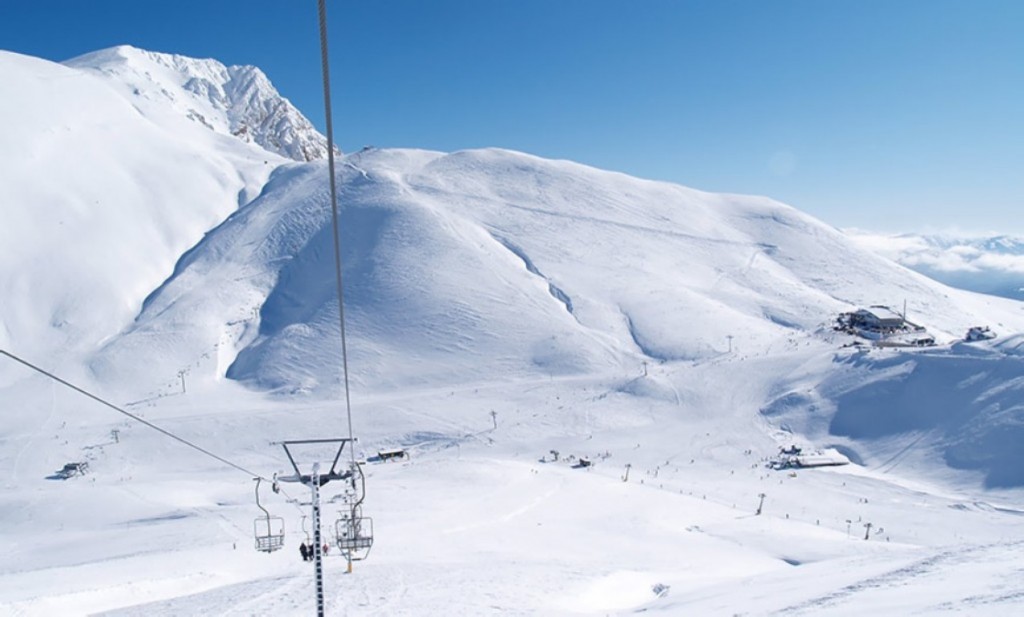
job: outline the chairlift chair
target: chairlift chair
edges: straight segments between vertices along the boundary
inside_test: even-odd
[[[336,544],[342,553],[353,561],[358,561],[366,558],[373,544],[373,525],[372,518],[362,516],[361,506],[356,506],[351,510],[342,512],[335,525]]]
[[[264,516],[254,519],[254,527],[255,547],[257,551],[271,553],[284,547],[284,522],[281,517],[271,516],[267,510],[260,503],[259,494],[260,478],[256,478],[256,498],[257,506],[264,512]]]

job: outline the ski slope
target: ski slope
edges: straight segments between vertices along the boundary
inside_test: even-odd
[[[643,609],[659,614],[859,614],[866,606],[883,614],[932,613],[957,608],[975,614],[1008,614],[1020,609],[1021,583],[1012,575],[1021,523],[1018,491],[954,488],[955,475],[928,478],[873,465],[781,472],[765,469],[764,459],[799,436],[779,430],[755,411],[780,368],[799,370],[808,354],[797,352],[776,357],[652,367],[647,376],[544,379],[394,393],[356,401],[361,456],[398,444],[412,452],[408,462],[369,465],[367,514],[374,517],[376,540],[371,556],[346,575],[344,560],[332,554],[325,558],[328,614],[582,615],[627,614]],[[3,497],[12,558],[0,582],[5,609],[15,614],[308,614],[313,608],[311,568],[295,554],[303,536],[300,509],[266,492],[266,507],[287,519],[288,545],[280,554],[253,554],[250,522],[260,514],[251,499],[252,481],[143,427],[112,418],[69,429],[61,424],[80,416],[81,400],[56,391],[46,430],[31,436],[37,446],[21,454]],[[197,405],[191,393],[133,407],[178,434],[205,444],[262,473],[287,469],[282,453],[267,440],[327,435],[342,431],[343,414],[337,402],[293,404],[230,390]],[[89,476],[63,482],[40,480],[53,467],[54,451],[75,457],[82,442],[93,469]],[[551,449],[597,461],[589,471],[551,460]],[[767,495],[762,516],[753,516],[760,493]],[[121,429],[119,444],[109,440],[110,427]],[[339,515],[329,504],[324,509],[328,523]],[[734,375],[739,370],[748,378],[738,388]],[[877,529],[864,541],[865,521]],[[328,484],[325,499],[329,502],[338,489]]]
[[[859,247],[844,234],[786,205],[761,197],[715,194],[500,149],[453,152],[371,148],[339,159],[340,224],[356,456],[370,461],[379,449],[402,447],[412,455],[400,463],[367,463],[366,515],[374,517],[375,547],[350,575],[336,550],[326,558],[326,605],[330,615],[707,615],[1014,614],[1024,609],[1024,590],[1016,566],[1024,514],[1019,438],[1022,414],[1022,303],[949,288]],[[0,101],[0,119],[11,138],[1,144],[0,348],[64,376],[124,409],[232,462],[234,469],[0,356],[0,464],[6,471],[0,496],[0,613],[18,615],[306,615],[314,610],[312,571],[297,555],[303,531],[303,486],[260,497],[286,524],[286,550],[267,555],[253,551],[254,476],[289,470],[278,441],[346,436],[326,164],[293,160],[233,134],[232,123],[246,114],[225,109],[230,71],[218,64],[118,47],[61,65],[2,52],[0,68],[15,94]],[[934,349],[865,349],[830,326],[841,311],[906,301],[908,316],[937,337]],[[852,464],[817,469],[769,469],[780,447],[835,448]],[[339,516],[341,485],[325,485],[325,529]],[[90,463],[87,475],[58,481],[53,473],[73,460]],[[997,339],[969,344],[959,340],[974,325],[991,325]],[[303,452],[304,467],[327,452]]]

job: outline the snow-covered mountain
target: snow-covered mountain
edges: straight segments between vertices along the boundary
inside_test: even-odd
[[[1020,300],[1024,299],[1024,239],[1012,236],[969,236],[946,234],[914,234],[880,235],[858,230],[849,230],[851,238],[861,246],[885,256],[905,266],[953,287]]]
[[[453,152],[370,149],[342,157],[338,167],[347,326],[358,456],[367,461],[367,509],[378,535],[371,559],[343,577],[344,560],[327,558],[327,610],[351,615],[773,614],[820,615],[936,613],[962,607],[973,614],[1010,615],[1024,608],[1018,560],[1024,460],[1016,446],[1024,428],[1024,311],[1020,302],[953,289],[867,250],[836,229],[769,198],[710,193],[500,149]],[[0,209],[0,347],[62,374],[237,465],[234,469],[0,357],[0,468],[7,470],[0,498],[0,612],[16,614],[307,614],[312,606],[311,575],[294,548],[307,538],[299,485],[264,495],[262,505],[287,519],[287,550],[252,560],[253,474],[269,476],[288,465],[275,441],[344,435],[339,403],[341,367],[326,164],[266,150],[254,136],[269,93],[252,71],[118,47],[61,64],[0,52],[0,73],[13,94],[0,99]],[[837,314],[876,304],[904,307],[908,318],[934,335],[939,345],[925,349],[866,348],[832,326]],[[833,469],[774,470],[765,464],[792,445],[835,449],[854,463]],[[373,464],[376,450],[399,446],[413,455],[400,464]],[[53,472],[69,461],[89,462],[88,475],[60,482]],[[324,485],[328,519],[345,499],[339,482]],[[991,325],[995,340],[962,343],[967,327]]]
[[[957,293],[854,246],[843,234],[787,206],[763,198],[717,195],[506,151],[433,152],[374,149],[345,157],[340,177],[348,304],[358,382],[376,388],[389,384],[491,380],[507,374],[579,374],[655,362],[690,361],[715,357],[729,347],[758,351],[795,334],[827,327],[838,313],[877,303],[906,304],[917,321],[945,340],[959,338],[970,326],[988,321],[1024,326],[1014,304]],[[153,293],[130,329],[108,342],[92,366],[103,375],[121,366],[146,366],[131,382],[145,384],[147,376],[165,379],[206,352],[221,359],[205,376],[237,378],[260,388],[310,389],[337,386],[340,367],[329,212],[322,164],[280,168],[257,199],[210,233],[179,263],[174,276]],[[143,364],[131,361],[147,349],[159,351]]]
[[[205,232],[258,193],[270,172],[285,159],[227,135],[219,134],[172,112],[144,114],[98,73],[0,51],[0,69],[8,94],[0,98],[5,138],[0,146],[0,201],[4,210],[4,224],[0,226],[0,290],[3,296],[0,345],[50,355],[56,350],[73,357],[122,329],[137,312],[145,296],[166,277],[181,254],[200,239]]]
[[[225,67],[219,63],[120,47],[83,56],[63,65],[0,51],[0,70],[7,94],[0,101],[5,138],[0,146],[0,197],[6,223],[0,227],[0,287],[5,301],[0,319],[0,344],[48,355],[58,348],[71,358],[119,332],[137,313],[144,298],[168,276],[178,258],[210,229],[258,194],[272,171],[287,159],[259,145],[265,142],[289,156],[321,156],[323,139],[267,82],[257,68]],[[235,135],[240,126],[248,126],[248,141]]]
[[[67,66],[95,73],[102,77],[144,115],[166,113],[176,113],[213,131],[234,136],[243,141],[256,144],[268,151],[298,161],[307,161],[325,158],[327,154],[327,141],[294,106],[276,90],[262,71],[254,66],[226,66],[214,59],[197,59],[179,55],[153,52],[127,46],[120,46],[79,56],[63,63]]]

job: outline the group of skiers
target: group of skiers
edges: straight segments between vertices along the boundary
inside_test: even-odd
[[[314,561],[314,545],[303,542],[300,546],[300,551],[303,561]],[[322,547],[322,554],[325,556],[329,554],[329,549],[330,547],[328,543],[324,543]]]

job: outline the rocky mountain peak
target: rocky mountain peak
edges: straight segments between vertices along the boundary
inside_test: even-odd
[[[299,110],[277,91],[263,72],[255,66],[241,65],[227,66],[218,61],[149,51],[127,46],[119,46],[80,56],[65,62],[65,66],[97,72],[109,78],[143,112],[154,105],[170,106],[181,115],[210,129],[257,145],[270,152],[298,161],[306,161],[325,158],[327,154],[326,139]]]

